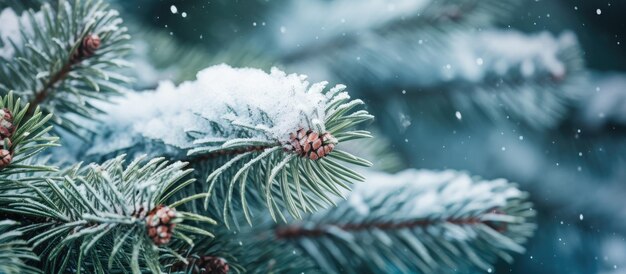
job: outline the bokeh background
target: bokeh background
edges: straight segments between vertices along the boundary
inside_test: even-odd
[[[626,114],[626,0],[349,0],[208,0],[196,1],[135,0],[111,2],[120,9],[134,36],[135,55],[133,72],[138,78],[136,89],[153,88],[161,79],[190,80],[200,68],[224,62],[234,66],[248,66],[268,69],[274,65],[285,70],[309,75],[312,81],[328,80],[332,83],[345,83],[354,97],[363,99],[377,119],[371,126],[379,140],[353,149],[376,155],[377,168],[392,172],[408,167],[440,170],[449,168],[468,171],[486,178],[508,178],[530,193],[538,214],[538,229],[525,254],[518,255],[513,265],[501,263],[495,273],[626,273]]]

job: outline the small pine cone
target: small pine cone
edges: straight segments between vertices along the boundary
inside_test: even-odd
[[[148,214],[146,218],[146,226],[148,235],[153,241],[157,245],[161,245],[166,244],[170,241],[176,224],[172,220],[177,217],[176,210],[163,205],[159,205],[152,210]]]
[[[336,141],[334,137],[329,133],[327,132],[321,135],[317,132],[310,130],[306,131],[303,129],[299,129],[296,133],[292,133],[290,136],[291,142],[290,140],[291,149],[302,157],[306,157],[315,160],[319,159],[329,154],[334,148]]]
[[[10,151],[5,149],[0,149],[0,169],[2,169],[6,167],[11,163],[12,159],[12,155]]]
[[[6,138],[10,138],[13,134],[15,129],[13,123],[13,116],[10,110],[6,108],[2,109],[0,109],[0,140],[4,140]]]
[[[218,257],[210,256],[205,256],[196,262],[192,273],[197,274],[227,274],[229,271],[229,266],[226,260],[222,258]]]
[[[98,48],[100,47],[101,41],[100,37],[96,34],[90,34],[85,36],[82,41],[78,48],[72,57],[72,63],[76,63],[93,56]]]

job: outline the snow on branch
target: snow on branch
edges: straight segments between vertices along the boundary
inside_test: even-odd
[[[234,135],[246,136],[247,141],[263,144],[288,143],[290,134],[302,127],[315,128],[314,120],[323,121],[326,115],[324,111],[328,100],[323,91],[327,83],[309,84],[302,75],[292,74],[288,75],[275,68],[268,74],[261,70],[245,68],[236,69],[225,65],[218,65],[200,71],[197,76],[197,80],[185,82],[178,86],[170,82],[162,82],[155,91],[141,92],[128,92],[124,98],[114,101],[115,105],[104,110],[108,113],[105,122],[116,127],[121,134],[126,127],[133,133],[139,133],[145,137],[162,141],[166,144],[185,149],[207,146],[213,144],[233,143]],[[195,149],[190,154],[197,153]]]
[[[582,105],[581,103],[583,120],[586,126],[596,130],[600,127],[613,123],[621,125],[626,125],[626,88],[626,75],[618,73],[608,73],[606,74],[599,74],[593,75],[593,86],[595,86],[595,92],[589,93],[587,98]]]
[[[281,32],[275,31],[275,54],[288,68],[306,73],[314,79],[328,79],[344,83],[372,98],[380,98],[393,104],[393,100],[406,101],[408,96],[414,96],[412,109],[428,113],[434,104],[439,109],[432,111],[448,115],[442,118],[454,121],[453,113],[460,110],[466,120],[505,122],[511,118],[537,128],[554,126],[583,89],[583,59],[575,36],[568,32],[555,36],[545,32],[527,35],[513,30],[502,31],[493,29],[491,25],[498,18],[503,17],[521,1],[397,1],[393,2],[340,0],[342,1],[308,1],[287,6],[277,18],[273,25],[282,26]],[[311,29],[311,22],[321,22],[319,27]],[[406,97],[398,91],[406,90]],[[338,12],[322,12],[334,9]],[[363,81],[364,74],[369,81]]]
[[[569,51],[578,47],[575,35],[569,32],[554,36],[546,32],[534,34],[525,34],[517,31],[484,30],[476,33],[457,33],[448,37],[443,44],[421,39],[418,34],[405,34],[394,36],[394,39],[380,40],[374,43],[365,43],[350,50],[350,57],[346,51],[319,57],[334,57],[332,58],[314,58],[310,60],[303,60],[299,66],[313,65],[319,63],[329,71],[334,71],[333,64],[328,62],[335,57],[334,62],[352,68],[344,72],[345,76],[366,74],[375,77],[371,80],[381,87],[391,83],[405,88],[411,92],[418,92],[417,87],[424,89],[454,84],[484,84],[501,81],[548,80],[558,83],[570,74],[579,70],[581,65],[579,58],[570,55]],[[353,60],[354,55],[360,56],[358,60]],[[398,56],[396,52],[402,52],[403,56]]]
[[[442,82],[459,82],[482,83],[490,79],[521,77],[521,78],[548,77],[557,81],[562,79],[571,71],[567,66],[567,60],[563,60],[562,52],[578,45],[574,33],[566,32],[556,37],[546,32],[542,32],[535,34],[526,34],[516,31],[485,30],[477,33],[453,35],[450,39],[450,53],[436,58],[431,58],[433,62],[423,63],[426,67],[416,71],[420,73],[430,73],[434,75],[425,75],[417,78],[420,86],[438,85]]]
[[[446,269],[478,268],[484,270],[493,269],[492,265],[498,257],[511,262],[511,253],[522,253],[526,249],[522,246],[533,233],[536,225],[529,223],[535,214],[525,192],[518,190],[515,185],[501,179],[489,181],[473,178],[463,172],[443,171],[406,170],[395,175],[367,173],[367,182],[357,185],[346,201],[340,202],[337,207],[312,215],[299,223],[277,227],[275,233],[278,240],[287,240],[300,247],[301,251],[312,258],[327,272],[351,271],[358,273],[408,272],[417,268],[424,273],[439,273]]]
[[[406,95],[395,92],[388,92],[387,100],[400,96],[415,98],[411,101],[424,102],[412,106],[420,111],[427,109],[436,100],[448,102],[444,113],[463,112],[466,118],[483,119],[498,121],[509,115],[532,126],[541,127],[554,125],[562,115],[570,102],[579,97],[582,90],[582,74],[583,66],[582,55],[574,34],[566,32],[557,37],[545,32],[536,34],[525,34],[515,31],[487,30],[478,32],[448,34],[440,41],[432,41],[419,33],[401,32],[387,39],[379,39],[357,45],[349,49],[320,54],[314,58],[304,59],[292,64],[293,69],[303,70],[313,68],[312,73],[325,77],[331,75],[342,81],[355,86],[360,91],[366,91],[371,96],[381,96],[381,91],[396,90],[406,90]],[[372,81],[357,81],[361,75],[369,75]],[[402,52],[402,57],[396,54]]]
[[[314,59],[332,52],[344,50],[349,51],[362,45],[371,44],[378,40],[396,39],[396,34],[409,35],[419,35],[422,39],[434,42],[443,37],[446,31],[452,32],[460,28],[469,27],[483,27],[500,17],[505,16],[520,1],[516,0],[467,0],[463,1],[447,0],[442,1],[422,0],[402,0],[393,2],[377,0],[369,1],[347,0],[331,1],[314,0],[303,2],[291,2],[271,17],[273,21],[271,25],[281,26],[280,32],[272,32],[280,58],[286,63],[297,63],[309,58]]]
[[[21,31],[28,32],[32,32],[32,26],[27,13],[22,13],[22,15],[17,15],[13,9],[9,8],[4,8],[0,13],[0,30],[0,39],[2,46],[0,49],[0,57],[9,60],[14,56],[15,50],[12,44],[21,46],[23,43],[21,39]],[[37,21],[41,21],[42,17],[41,12],[36,12],[34,17]]]
[[[310,84],[303,75],[288,74],[275,68],[269,73],[256,69],[217,65],[199,72],[195,81],[185,82],[178,86],[168,82],[162,82],[156,90],[136,93],[131,92],[103,109],[107,114],[99,119],[104,121],[107,133],[98,137],[87,153],[91,155],[105,155],[121,151],[149,153],[150,147],[158,143],[165,144],[167,149],[159,149],[170,156],[179,156],[193,163],[205,163],[204,173],[209,184],[208,194],[221,193],[210,197],[215,204],[225,203],[219,214],[225,218],[233,213],[233,203],[241,207],[250,222],[248,206],[262,203],[266,205],[273,217],[284,219],[281,212],[284,207],[297,219],[301,212],[312,212],[321,206],[334,204],[330,196],[341,196],[340,188],[348,188],[350,181],[363,179],[360,175],[340,164],[342,162],[368,166],[369,162],[337,149],[335,145],[348,140],[370,137],[368,132],[354,129],[356,125],[371,120],[372,116],[363,110],[356,110],[364,102],[350,99],[342,84],[328,89],[326,82]],[[261,183],[250,189],[244,185],[253,178]],[[231,199],[236,193],[241,197]]]

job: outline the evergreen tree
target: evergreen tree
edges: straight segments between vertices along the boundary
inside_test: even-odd
[[[511,263],[513,253],[524,253],[523,245],[534,232],[534,211],[526,193],[504,179],[486,180],[456,171],[407,170],[394,174],[371,170],[372,163],[364,158],[391,159],[379,151],[386,141],[364,141],[373,135],[365,128],[373,118],[361,100],[351,98],[343,84],[328,87],[328,82],[309,83],[304,75],[286,73],[279,69],[234,68],[224,64],[201,69],[193,80],[180,83],[165,81],[152,90],[137,91],[131,90],[127,54],[133,50],[129,33],[117,12],[101,1],[62,0],[52,3],[3,1],[0,16],[0,89],[2,93],[0,125],[0,217],[0,273],[226,273],[230,272],[271,273],[331,272],[366,273],[395,272],[433,273],[491,271],[499,258]],[[373,27],[372,33],[390,41],[390,46],[402,46],[398,39],[414,39],[399,32],[388,38],[389,29],[407,30],[433,20],[461,28],[466,24],[488,24],[482,12],[499,1],[471,1],[458,7],[446,2],[434,4],[406,25],[392,20]],[[345,51],[364,52],[363,57],[374,58],[373,49],[361,46],[360,37],[328,37],[319,47],[287,50],[284,56],[269,55],[292,67],[344,57]],[[548,110],[525,121],[539,127],[552,124],[563,102],[571,99],[569,94],[550,94],[544,99]],[[547,65],[546,74],[522,85],[543,85],[546,77],[561,83],[562,70]],[[500,101],[488,99],[474,102],[487,114],[497,111]],[[367,59],[370,74],[384,86],[389,79],[373,70],[380,66],[375,59]],[[329,66],[329,80],[351,82],[340,68]],[[558,53],[575,48],[566,35],[553,49]],[[350,90],[362,89],[362,95],[376,87],[354,85]],[[489,88],[476,90],[477,95],[489,92]],[[434,33],[432,37],[446,37],[446,33]],[[516,100],[516,96],[500,98],[507,101]],[[517,111],[520,116],[534,107]],[[483,39],[460,37],[454,39]]]

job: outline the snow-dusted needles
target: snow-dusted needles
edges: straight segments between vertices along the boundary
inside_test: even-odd
[[[257,187],[271,214],[274,219],[284,219],[282,210],[275,210],[276,205],[283,205],[293,217],[300,218],[302,212],[314,211],[319,203],[333,204],[332,196],[342,196],[341,188],[348,189],[351,182],[365,179],[360,175],[340,163],[344,162],[369,167],[370,162],[335,148],[335,144],[354,139],[371,137],[368,131],[351,129],[357,124],[371,120],[373,116],[364,110],[359,110],[363,101],[351,99],[342,84],[326,89],[327,82],[310,84],[304,75],[288,74],[274,67],[268,74],[260,69],[244,68],[234,68],[223,64],[204,69],[198,73],[196,80],[185,82],[177,86],[170,82],[162,82],[156,90],[138,93],[129,93],[112,105],[103,107],[108,114],[101,118],[115,135],[102,135],[88,153],[101,155],[122,151],[129,153],[154,142],[166,145],[161,153],[165,155],[186,155],[184,160],[194,162],[221,157],[220,164],[204,173],[209,188],[208,193],[227,193],[226,197],[215,195],[207,196],[207,207],[209,199],[220,199],[210,205],[224,203],[223,217],[232,216],[234,200],[243,208],[243,212],[250,223],[246,191],[236,191],[236,187],[244,189],[248,176],[260,176],[266,179],[247,188]],[[294,146],[294,134],[299,134],[299,146]],[[274,185],[286,193],[278,194],[273,191]],[[318,171],[328,172],[333,176],[319,176]],[[239,199],[230,199],[234,193],[240,195]],[[316,196],[317,201],[309,200],[308,195]]]

